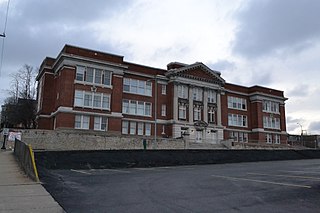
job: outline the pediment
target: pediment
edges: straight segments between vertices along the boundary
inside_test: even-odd
[[[166,73],[167,77],[174,77],[174,76],[192,79],[200,81],[202,81],[217,84],[221,86],[225,85],[225,80],[221,77],[221,73],[217,71],[215,71],[211,69],[202,63],[198,62],[193,64],[182,67],[175,69],[170,70]]]

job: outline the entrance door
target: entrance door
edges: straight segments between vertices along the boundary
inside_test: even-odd
[[[202,131],[196,131],[196,142],[201,143],[202,141]]]

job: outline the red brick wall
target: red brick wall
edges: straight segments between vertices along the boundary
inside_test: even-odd
[[[83,48],[75,47],[67,45],[65,45],[65,46],[62,51],[62,52],[75,55],[81,56],[94,59],[112,62],[118,64],[123,63],[123,56],[119,56],[111,54],[101,52],[87,49]]]
[[[44,81],[42,93],[42,100],[43,100],[42,104],[42,108],[40,112],[38,113],[45,114],[50,114],[54,109],[53,107],[55,102],[54,91],[55,90],[54,85],[54,75],[50,74],[46,74],[42,77],[44,77]]]
[[[116,112],[120,113],[122,112],[122,108],[123,90],[123,78],[115,75],[112,76],[112,80],[113,90],[111,91],[106,91],[107,93],[111,93],[112,91],[111,100],[111,104],[110,102],[111,110],[112,112]]]
[[[120,118],[108,118],[108,131],[112,131],[121,133],[122,129],[122,123]]]
[[[38,129],[53,129],[53,120],[50,118],[45,118],[41,117],[43,118],[38,118],[37,121]]]
[[[56,121],[56,126],[54,127],[59,128],[61,127],[66,128],[74,128],[75,115],[74,114],[66,113],[57,113],[55,117]],[[92,123],[91,121],[90,123]]]
[[[74,89],[75,69],[76,68],[72,68],[64,67],[59,73],[59,74],[56,80],[57,80],[57,93],[59,93],[59,99],[58,99],[56,107],[62,106],[67,107],[72,107],[73,105]],[[57,94],[54,96],[57,97]]]

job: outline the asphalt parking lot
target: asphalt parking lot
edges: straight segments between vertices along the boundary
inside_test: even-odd
[[[273,161],[265,162],[222,164],[167,167],[137,168],[124,169],[74,170],[53,170],[41,171],[41,180],[46,188],[66,212],[168,212],[260,212],[305,212],[320,212],[320,159],[311,160]]]

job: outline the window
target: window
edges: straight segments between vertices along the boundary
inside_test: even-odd
[[[280,129],[280,118],[276,118],[272,116],[264,116],[263,118],[263,122],[264,128],[279,129]]]
[[[110,86],[111,84],[111,72],[109,71],[104,70],[103,73],[103,80],[102,84],[107,85],[105,86]]]
[[[135,135],[136,133],[136,122],[130,122],[130,135]]]
[[[145,116],[151,116],[151,103],[145,103]]]
[[[111,85],[111,72],[106,70],[98,69],[90,67],[78,66],[77,65],[76,72],[76,81],[88,82],[88,83],[104,85],[109,86]]]
[[[96,69],[95,72],[95,78],[94,83],[99,84],[103,83],[102,82],[102,70],[98,69]]]
[[[138,125],[138,135],[143,135],[144,131],[144,123],[139,122]]]
[[[77,66],[76,69],[76,80],[79,81],[84,81],[85,67],[81,66]]]
[[[246,99],[242,98],[235,97],[229,96],[228,97],[228,108],[242,110],[247,110],[247,106]]]
[[[151,82],[140,80],[132,79],[128,78],[124,78],[123,83],[123,91],[125,92],[142,95],[151,96],[152,94]]]
[[[87,107],[92,107],[92,93],[90,92],[85,92],[84,95],[84,106]]]
[[[272,144],[272,134],[266,134],[266,141],[268,144]]]
[[[87,91],[75,90],[74,102],[74,106],[80,107],[95,108],[109,110],[110,108],[110,96],[109,94],[99,93],[89,92]]]
[[[86,70],[85,81],[88,82],[93,83],[94,71],[94,69],[89,67],[88,66]]]
[[[137,111],[137,115],[144,115],[144,102],[140,101],[138,102]]]
[[[229,134],[230,138],[231,138],[236,142],[240,142],[247,143],[248,141],[248,133],[243,132],[231,131]]]
[[[216,103],[216,92],[213,90],[209,90],[208,93],[208,103]]]
[[[99,94],[95,93],[93,97],[94,97],[93,100],[93,107],[101,107],[101,95],[98,93]]]
[[[243,115],[233,114],[228,114],[228,125],[230,126],[247,127],[247,116]]]
[[[215,112],[214,108],[210,107],[208,110],[208,123],[215,123]]]
[[[137,101],[135,101],[131,100],[129,104],[129,114],[136,115],[137,113]]]
[[[80,115],[76,115],[75,118],[75,128],[78,129],[89,129],[89,127],[90,117],[88,116]]]
[[[149,116],[151,116],[151,103],[143,102],[144,101],[127,100],[123,100],[122,105],[122,113],[134,115]]]
[[[75,90],[75,96],[74,105],[77,106],[84,106],[84,102],[83,91]]]
[[[188,86],[184,85],[178,85],[178,96],[179,98],[188,99]]]
[[[102,109],[110,109],[110,95],[103,94],[102,107]]]
[[[186,119],[186,105],[179,105],[179,119]]]
[[[146,136],[150,136],[151,134],[151,124],[150,123],[146,123],[145,126],[145,134]]]
[[[129,100],[123,100],[122,105],[122,113],[129,114]]]
[[[194,121],[202,120],[201,119],[201,107],[199,106],[195,106],[194,109],[193,114],[194,112]]]
[[[94,116],[94,130],[106,131],[107,129],[107,117],[96,116],[95,118]]]
[[[197,87],[194,87],[193,90],[193,100],[200,101],[202,101],[202,89]]]
[[[164,104],[162,104],[161,109],[161,116],[166,116],[166,105]]]
[[[166,86],[167,85],[163,84],[161,86],[161,93],[162,95],[166,95]]]
[[[127,121],[122,121],[122,134],[128,134],[129,122]]]
[[[265,100],[263,102],[263,111],[266,112],[279,113],[279,103],[277,102]]]

